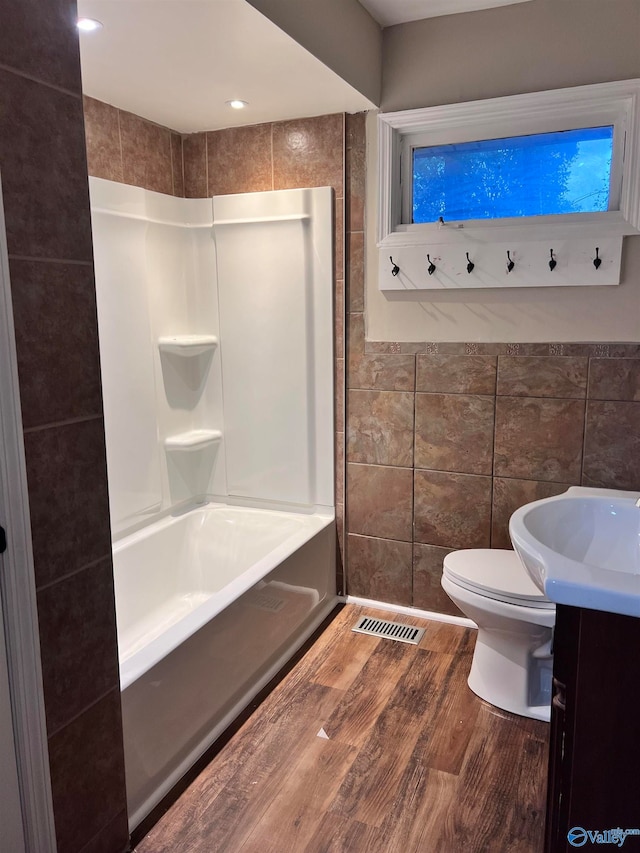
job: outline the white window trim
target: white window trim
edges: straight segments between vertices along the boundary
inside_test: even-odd
[[[487,240],[513,239],[526,240],[575,236],[620,236],[640,231],[640,80],[634,79],[456,104],[382,114],[378,115],[379,153],[378,245],[382,248],[449,242],[460,238],[460,232]],[[403,225],[401,221],[402,195],[401,152],[404,141],[417,134],[434,144],[556,130],[598,126],[611,123],[615,126],[612,189],[614,198],[619,195],[619,209],[605,212],[453,223],[443,228],[436,223]]]

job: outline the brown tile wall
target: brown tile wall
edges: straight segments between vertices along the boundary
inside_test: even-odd
[[[640,344],[521,344],[397,343],[365,342],[359,301],[348,316],[347,427],[347,573],[348,593],[446,613],[459,612],[440,588],[443,557],[453,549],[480,547],[509,548],[508,521],[512,512],[523,503],[560,493],[573,484],[640,490]]]
[[[183,140],[179,133],[90,97],[84,96],[84,106],[88,168],[90,175],[180,197],[184,197]]]
[[[59,853],[94,850],[123,851],[128,843],[106,473],[80,69],[74,3],[68,0],[0,2],[0,170],[2,174],[31,516],[44,687],[56,830]],[[105,159],[116,143],[106,127],[97,147]]]

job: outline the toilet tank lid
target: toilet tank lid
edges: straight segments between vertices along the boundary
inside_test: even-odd
[[[547,603],[552,604],[535,585],[524,568],[518,556],[513,550],[493,549],[467,549],[455,551],[445,556],[443,563],[445,575],[455,582],[467,587],[476,588],[479,592],[492,593],[497,596],[503,596],[508,599],[521,601],[539,607]]]

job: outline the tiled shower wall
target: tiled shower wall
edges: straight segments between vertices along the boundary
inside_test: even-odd
[[[508,521],[512,512],[524,503],[563,492],[572,484],[640,490],[640,344],[385,344],[363,341],[361,314],[350,314],[347,440],[348,591],[352,594],[441,612],[458,613],[440,586],[443,557],[455,548],[509,548]]]
[[[80,72],[75,3],[68,0],[0,0],[0,161],[7,232],[32,533],[49,752],[57,840],[59,853],[117,853],[127,847],[127,827],[107,487]]]
[[[184,197],[182,138],[179,133],[90,97],[84,96],[84,109],[89,175],[179,197]]]
[[[85,115],[89,171],[91,175],[180,196],[199,198],[222,194],[331,185],[335,194],[335,328],[336,513],[341,555],[344,507],[344,341],[345,251],[352,282],[352,290],[362,302],[364,291],[363,251],[365,135],[365,116],[339,114],[183,135],[85,96]],[[342,559],[338,574],[338,587],[343,590]]]

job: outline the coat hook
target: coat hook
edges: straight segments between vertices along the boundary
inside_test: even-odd
[[[511,259],[509,250],[508,252],[507,250],[507,258],[508,262],[507,267],[507,273],[509,273],[513,270],[515,266],[515,262]]]
[[[557,265],[557,261],[555,260],[554,255],[553,249],[551,249],[550,252],[550,256],[549,267],[550,271],[553,271]]]
[[[400,271],[400,269],[398,265],[394,262],[392,257],[390,255],[390,261],[392,265],[392,268],[391,272],[393,276],[397,276]]]
[[[430,256],[431,255],[427,254],[427,260],[429,263],[428,270],[427,270],[429,275],[433,275],[434,271],[435,272],[436,268],[435,264],[431,261]]]
[[[469,257],[469,253],[467,251],[466,256],[468,262],[467,265],[467,271],[470,275],[473,270],[475,266],[475,264],[471,261]]]
[[[599,256],[599,249],[597,246],[595,250],[596,256],[594,260],[593,259],[593,264],[596,270],[601,266],[602,260]]]

